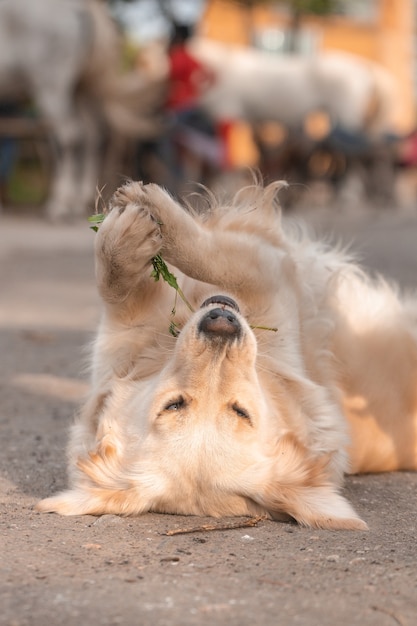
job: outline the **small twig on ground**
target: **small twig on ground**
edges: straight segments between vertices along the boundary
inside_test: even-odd
[[[253,527],[257,525],[261,521],[268,519],[264,516],[259,516],[254,518],[250,518],[247,520],[241,521],[223,522],[216,524],[208,524],[187,528],[170,530],[162,534],[168,536],[172,536],[180,534],[221,530],[227,530],[240,528]]]
[[[385,614],[389,616],[400,626],[406,626],[406,624],[403,618],[399,616],[391,610],[386,608],[374,605],[371,608],[375,611],[377,611]]]

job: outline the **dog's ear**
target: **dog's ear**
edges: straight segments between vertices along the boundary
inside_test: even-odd
[[[291,435],[285,435],[277,444],[269,477],[253,499],[263,506],[273,518],[279,518],[283,513],[287,513],[303,526],[328,529],[367,530],[367,525],[358,516],[346,499],[338,493],[337,487],[330,481],[327,472],[328,458],[324,457],[317,459],[311,458],[303,446]]]
[[[133,490],[112,490],[89,487],[84,488],[80,487],[75,489],[64,491],[54,496],[42,500],[35,505],[35,510],[47,513],[56,513],[63,516],[96,515],[112,514],[119,515],[138,515],[149,511],[151,506],[151,501],[140,496],[137,490],[133,493]]]
[[[80,489],[74,489],[61,492],[51,497],[42,500],[35,505],[35,510],[46,513],[56,513],[63,516],[92,515],[99,515],[107,513],[104,503],[100,497],[94,497],[94,495],[86,490]]]
[[[345,498],[338,494],[334,487],[329,485],[309,487],[282,488],[278,484],[267,493],[262,495],[263,504],[273,518],[280,519],[283,510],[287,513],[301,525],[314,528],[337,530],[368,530],[367,524],[360,519],[352,507]]]
[[[64,516],[113,514],[122,515],[138,515],[149,511],[152,505],[154,493],[145,486],[141,486],[132,480],[121,464],[115,448],[110,445],[103,445],[103,440],[95,452],[91,452],[85,457],[78,459],[77,464],[78,471],[76,475],[74,488],[63,492],[39,502],[35,508],[41,512],[54,512]]]

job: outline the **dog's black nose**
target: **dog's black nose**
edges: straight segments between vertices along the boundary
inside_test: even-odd
[[[239,312],[239,308],[236,302],[231,298],[227,296],[221,295],[215,295],[205,300],[202,304],[200,308],[203,308],[211,304],[218,304],[229,307]]]
[[[207,312],[201,320],[199,324],[199,331],[212,338],[219,337],[226,339],[232,339],[240,335],[241,329],[240,322],[233,311],[228,310],[217,307]]]

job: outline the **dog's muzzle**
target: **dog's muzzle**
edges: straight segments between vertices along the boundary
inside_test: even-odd
[[[236,302],[227,296],[218,295],[220,296],[214,296],[208,299],[202,304],[201,308],[207,307],[212,304],[220,305],[207,311],[207,313],[201,319],[197,330],[210,338],[218,337],[229,340],[238,337],[242,330],[240,322],[234,311],[239,312],[239,308]]]

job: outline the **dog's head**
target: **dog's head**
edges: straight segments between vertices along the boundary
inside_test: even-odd
[[[331,483],[328,468],[328,455],[312,457],[289,429],[284,417],[286,398],[285,391],[271,393],[263,384],[257,368],[257,341],[252,330],[232,298],[221,295],[208,298],[184,327],[179,336],[173,354],[157,378],[140,384],[140,391],[130,402],[131,420],[147,418],[147,433],[140,442],[136,439],[123,458],[113,444],[103,442],[96,453],[79,462],[79,467],[90,482],[84,484],[83,506],[90,509],[78,512],[140,513],[147,511],[212,516],[266,514],[278,519],[288,515],[305,525],[326,528],[365,529],[365,525]],[[73,491],[72,506],[77,498]]]
[[[150,432],[143,448],[161,476],[161,492],[151,506],[153,510],[183,514],[224,515],[241,515],[264,512],[277,519],[286,514],[306,525],[335,528],[364,528],[363,524],[349,505],[330,484],[327,456],[313,459],[288,429],[282,413],[286,410],[263,388],[257,369],[257,343],[253,332],[233,299],[226,296],[214,296],[205,301],[181,333],[174,354],[162,373],[154,392],[150,409]],[[280,400],[285,402],[285,393]]]

